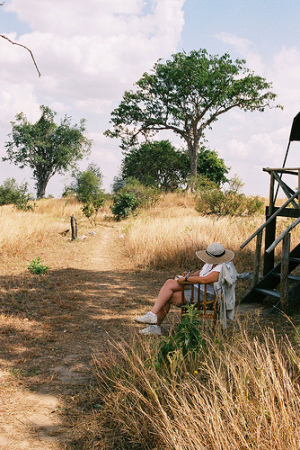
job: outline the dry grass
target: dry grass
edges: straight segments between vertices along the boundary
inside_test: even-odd
[[[225,247],[230,248],[236,253],[235,263],[240,271],[252,270],[253,254],[255,250],[256,240],[252,240],[244,250],[240,251],[240,246],[265,220],[265,216],[241,217],[228,217],[200,216],[195,210],[195,199],[190,196],[185,196],[180,199],[174,194],[169,194],[163,198],[158,206],[144,211],[136,218],[127,220],[123,228],[125,245],[128,254],[138,266],[152,268],[170,268],[174,270],[181,268],[197,267],[198,262],[194,251],[204,248],[211,242],[221,242]],[[277,228],[278,236],[292,220],[279,217]],[[299,241],[300,233],[298,228],[292,231],[292,247]],[[280,244],[276,250],[276,256],[280,256],[281,249]],[[174,198],[174,204],[171,203]]]
[[[273,329],[264,329],[256,322],[256,333],[261,337],[253,336],[253,322],[248,333],[246,324],[240,324],[226,337],[222,336],[214,337],[203,332],[207,347],[194,364],[184,364],[182,360],[178,360],[179,376],[155,370],[155,361],[157,357],[157,341],[143,339],[132,344],[114,343],[111,353],[103,360],[95,362],[98,386],[90,391],[90,403],[94,405],[95,415],[89,415],[89,430],[87,434],[78,426],[73,443],[86,442],[82,448],[117,449],[129,448],[178,450],[189,449],[222,450],[226,449],[295,450],[300,446],[300,408],[298,379],[300,372],[299,345],[291,344],[288,338],[276,338]]]
[[[54,243],[62,242],[61,233],[67,232],[67,237],[71,236],[70,223],[70,216],[75,215],[81,235],[95,227],[83,215],[81,209],[81,204],[74,198],[69,199],[45,199],[34,202],[34,211],[20,211],[10,205],[0,207],[0,226],[1,230],[0,241],[0,249],[1,261],[4,265],[8,266],[12,264],[16,267],[16,263],[22,261],[35,257],[37,252],[44,254],[47,249],[52,249]],[[106,215],[111,213],[107,205],[101,212],[97,220],[97,224],[104,223]]]
[[[0,353],[1,399],[6,401],[5,426],[16,427],[16,433],[10,433],[8,449],[23,445],[22,439],[33,449],[155,449],[225,449],[294,450],[300,448],[299,405],[299,338],[299,333],[286,320],[279,317],[241,323],[225,336],[221,334],[213,337],[203,329],[209,352],[201,354],[195,364],[186,365],[179,359],[182,369],[176,377],[155,370],[154,363],[157,353],[158,339],[139,339],[131,319],[151,305],[161,283],[176,270],[198,265],[199,261],[194,259],[194,251],[217,239],[236,252],[236,265],[239,272],[252,270],[254,243],[242,251],[238,247],[265,219],[261,216],[250,218],[225,218],[201,217],[195,212],[193,196],[166,195],[157,206],[121,223],[112,223],[108,204],[98,218],[98,227],[94,227],[82,216],[79,203],[72,201],[48,199],[38,202],[34,212],[19,212],[9,206],[0,208],[1,237],[0,242],[1,309],[0,314]],[[43,394],[55,399],[60,405],[43,413],[52,426],[31,425],[29,418],[37,397],[31,398],[33,392],[43,401]],[[79,225],[79,236],[95,230],[97,235],[71,243],[68,236],[59,234],[68,228],[71,214],[76,215]],[[39,255],[50,270],[40,278],[27,271],[28,262]],[[168,330],[178,321],[178,311],[171,311],[166,326]],[[292,245],[299,242],[299,232],[296,228],[292,235]],[[90,365],[92,352],[96,355],[93,372]],[[293,323],[300,324],[300,318],[296,316]],[[117,338],[109,349],[111,338]],[[286,331],[290,338],[281,338]],[[286,224],[283,218],[279,228]],[[36,402],[36,415],[40,407]]]
[[[36,244],[43,245],[53,234],[57,234],[65,229],[66,225],[64,221],[57,221],[51,220],[47,214],[40,215],[33,212],[25,212],[19,211],[10,206],[1,206],[0,225],[1,229],[0,244],[0,251],[2,256],[18,257],[22,257],[31,246]]]

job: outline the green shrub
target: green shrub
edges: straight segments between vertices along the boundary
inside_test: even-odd
[[[182,318],[182,322],[178,324],[177,331],[174,335],[170,335],[167,339],[161,342],[159,346],[158,357],[158,363],[155,367],[167,366],[173,375],[180,370],[183,360],[189,357],[195,358],[199,353],[205,349],[206,345],[205,340],[202,338],[200,330],[200,324],[199,313],[194,305],[192,306],[187,306]]]
[[[25,182],[19,186],[14,178],[7,178],[0,187],[0,206],[9,204],[13,204],[17,209],[22,210],[33,210],[33,207],[27,203],[32,199],[31,195],[27,192],[28,190],[28,184]]]
[[[96,224],[96,218],[99,211],[105,200],[105,196],[104,192],[101,188],[102,182],[102,176],[100,168],[92,162],[85,171],[78,171],[73,173],[73,182],[70,186],[66,186],[62,195],[65,197],[75,194],[78,200],[83,203],[82,212],[89,220]]]
[[[114,195],[113,200],[113,204],[111,208],[114,216],[116,220],[120,220],[126,218],[131,214],[140,206],[141,202],[133,192],[127,192],[123,191]]]
[[[162,192],[158,188],[151,186],[146,186],[141,183],[135,179],[130,179],[126,181],[126,184],[122,191],[134,193],[140,201],[140,207],[147,208],[153,206],[158,200]]]
[[[156,188],[151,187],[142,185],[139,181],[134,179],[129,179],[123,188],[114,194],[113,199],[113,204],[111,208],[114,216],[116,220],[120,220],[125,218],[132,214],[140,207],[146,208],[154,205],[157,201],[160,195],[160,191]]]
[[[255,197],[247,197],[243,194],[232,192],[226,193],[219,189],[214,189],[212,190],[205,190],[200,192],[196,207],[196,210],[201,213],[206,215],[211,214],[215,214],[221,216],[229,215],[232,216],[249,216],[254,214],[263,212],[264,201],[257,196]]]
[[[49,268],[48,266],[43,266],[41,262],[41,258],[39,257],[38,257],[34,260],[32,260],[28,267],[28,270],[33,273],[36,274],[42,274],[46,272]]]

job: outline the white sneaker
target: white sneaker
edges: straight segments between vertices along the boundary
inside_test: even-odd
[[[139,331],[140,334],[147,335],[160,335],[162,334],[161,327],[156,325],[149,325],[149,326]]]
[[[157,323],[157,318],[156,314],[155,314],[150,311],[151,312],[147,312],[145,315],[138,317],[137,316],[134,320],[139,323],[156,325]]]

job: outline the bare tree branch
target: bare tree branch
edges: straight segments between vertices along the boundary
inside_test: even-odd
[[[34,57],[32,51],[27,47],[23,45],[18,43],[11,40],[7,37],[4,35],[0,34],[0,37],[7,40],[8,41],[12,44],[15,45],[25,48],[30,54],[33,61],[35,67],[38,73],[39,77],[41,77],[41,72],[40,72]],[[1,6],[4,4],[2,3],[0,6]]]

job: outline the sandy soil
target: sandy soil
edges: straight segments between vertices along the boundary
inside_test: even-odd
[[[69,407],[75,396],[88,387],[93,375],[91,368],[93,356],[101,359],[101,353],[106,351],[110,335],[115,339],[124,338],[137,330],[132,318],[145,309],[145,305],[152,303],[158,285],[166,275],[133,270],[133,263],[124,255],[121,232],[118,226],[98,227],[96,234],[91,234],[75,243],[69,243],[67,238],[54,245],[51,254],[49,250],[39,251],[45,261],[50,261],[50,270],[43,276],[30,274],[26,267],[18,273],[10,267],[1,268],[0,360],[0,449],[66,449],[70,434],[65,419],[70,414]]]

